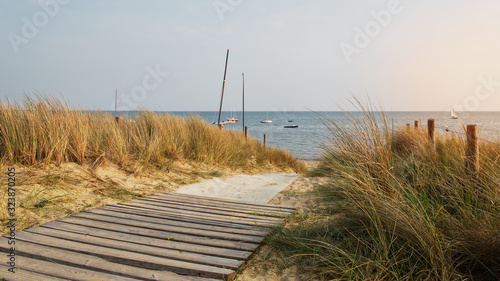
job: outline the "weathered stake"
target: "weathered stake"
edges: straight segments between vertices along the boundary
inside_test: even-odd
[[[428,137],[430,141],[434,143],[435,139],[435,119],[428,119]]]
[[[248,126],[243,127],[245,128],[244,132],[245,136],[245,140],[249,139],[248,138]]]
[[[417,119],[414,123],[414,127],[415,129],[419,129],[420,125],[420,121],[418,120]]]
[[[264,134],[264,138],[263,142],[264,148],[266,148],[267,138],[267,134]]]
[[[466,161],[466,165],[467,171],[473,174],[478,174],[479,170],[479,155],[478,136],[478,132],[477,125],[467,125],[467,140]]]
[[[411,124],[407,123],[406,126],[407,126],[407,130],[410,130],[411,128]]]

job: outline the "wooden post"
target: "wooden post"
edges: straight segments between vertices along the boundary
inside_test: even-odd
[[[466,161],[466,165],[467,171],[473,174],[478,174],[479,170],[479,155],[478,136],[478,132],[477,125],[467,125],[467,140]]]
[[[417,119],[414,123],[414,127],[415,129],[419,129],[420,125],[420,121],[418,120]]]
[[[242,121],[243,129],[245,132],[245,103],[244,86],[244,73],[242,73],[242,84],[243,82],[242,91]]]
[[[407,123],[406,126],[407,126],[407,130],[410,130],[411,128],[411,124]]]
[[[115,119],[118,124],[122,122],[122,118],[118,116],[116,116]]]
[[[430,141],[434,143],[435,139],[435,119],[428,119],[428,137]]]
[[[266,148],[267,138],[267,134],[264,134],[264,141],[263,142],[264,148]]]
[[[244,129],[245,134],[245,138],[247,141],[248,137],[248,126],[245,126],[245,131]]]

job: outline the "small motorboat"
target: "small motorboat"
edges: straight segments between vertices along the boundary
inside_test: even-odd
[[[298,128],[298,125],[285,125],[284,128]]]

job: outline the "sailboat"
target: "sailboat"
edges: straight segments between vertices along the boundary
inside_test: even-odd
[[[453,108],[451,111],[451,119],[458,119],[458,117],[455,112]]]
[[[292,124],[290,125],[284,125],[284,128],[298,128],[298,125]],[[292,111],[292,119],[288,120],[288,122],[293,122],[294,117],[293,110]]]
[[[262,120],[261,123],[272,123],[272,120],[269,120],[268,115],[268,111],[267,114],[266,120]]]

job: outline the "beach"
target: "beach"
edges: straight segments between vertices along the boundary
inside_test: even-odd
[[[389,273],[404,279],[414,272],[425,272],[430,279],[452,280],[466,276],[495,276],[497,259],[493,254],[498,248],[494,237],[498,237],[498,178],[500,146],[494,142],[471,136],[467,140],[458,132],[446,130],[430,137],[426,127],[394,126],[388,122],[380,122],[380,112],[350,112],[342,119],[330,119],[325,127],[330,134],[329,141],[322,146],[322,161],[301,160],[286,150],[277,148],[228,127],[221,130],[196,116],[184,118],[170,114],[142,112],[131,121],[116,120],[111,114],[70,110],[56,100],[28,101],[29,110],[21,110],[15,105],[4,103],[0,117],[2,145],[0,166],[9,172],[0,195],[9,199],[1,202],[1,234],[15,235],[40,225],[106,205],[126,202],[158,193],[178,192],[192,196],[204,196],[245,201],[247,206],[267,203],[277,206],[297,207],[281,226],[276,227],[263,243],[255,243],[252,256],[238,272],[240,280],[297,280],[340,277],[347,273],[352,277],[381,278]],[[281,125],[260,128],[277,130],[272,135],[300,141],[315,135],[307,133],[312,127],[304,124],[283,135]],[[251,212],[252,207],[247,207],[245,215],[261,220],[285,219],[279,214],[275,217]],[[467,141],[473,139],[476,149],[466,149]],[[213,206],[219,214],[228,211],[218,206]],[[362,260],[358,260],[359,248],[364,246]],[[302,144],[301,150],[308,150],[311,144]],[[194,207],[204,215],[206,209]],[[11,223],[13,217],[16,221],[15,230]],[[470,152],[478,156],[471,161]],[[352,124],[343,124],[348,118]],[[373,264],[372,259],[383,261]]]
[[[128,171],[121,169],[113,163],[107,163],[95,168],[88,165],[79,165],[75,163],[66,163],[59,166],[51,165],[45,168],[18,167],[16,174],[17,181],[16,188],[16,198],[18,202],[17,213],[18,221],[16,230],[20,230],[54,220],[92,208],[121,202],[161,192],[175,192],[179,187],[206,181],[215,178],[222,177],[226,178],[239,175],[248,176],[254,174],[287,172],[270,166],[254,169],[250,172],[244,169],[234,169],[210,166],[205,164],[190,163],[178,161],[173,166],[169,172],[164,172],[152,170],[146,171]],[[0,233],[5,234],[7,230],[4,223]]]
[[[310,274],[299,272],[298,267],[293,265],[287,265],[286,259],[282,256],[276,255],[271,246],[264,243],[254,254],[250,260],[248,260],[237,280],[248,281],[268,280],[273,281],[287,280],[288,281],[295,281],[306,280],[311,278]],[[318,186],[329,182],[329,177],[308,177],[302,175],[298,177],[289,185],[270,200],[269,204],[281,206],[293,206],[297,208],[295,215],[299,216],[310,213],[312,208],[317,208],[318,204],[321,200],[316,190]],[[318,165],[319,161],[304,161],[304,164],[311,169]],[[293,225],[292,221],[286,221],[283,226],[286,227]]]

